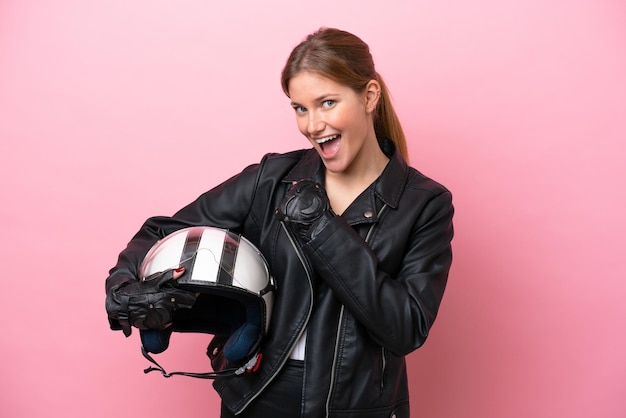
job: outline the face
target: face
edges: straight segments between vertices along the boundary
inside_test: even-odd
[[[376,81],[371,81],[363,92],[357,92],[350,88],[318,74],[304,71],[297,74],[289,82],[289,95],[294,109],[299,130],[311,143],[321,157],[328,171],[335,173],[350,173],[366,167],[370,157],[374,157],[374,153],[380,153],[373,126],[373,114],[378,98],[380,87]]]

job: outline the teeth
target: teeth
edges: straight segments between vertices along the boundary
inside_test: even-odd
[[[320,144],[336,139],[339,136],[337,135],[333,135],[326,137],[316,140],[317,143]]]

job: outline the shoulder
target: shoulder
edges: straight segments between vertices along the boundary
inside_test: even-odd
[[[247,176],[258,177],[275,175],[279,172],[289,170],[299,162],[306,153],[306,150],[297,150],[283,153],[267,153],[258,161],[247,166],[237,175],[234,177]]]
[[[309,178],[320,168],[321,161],[317,153],[313,148],[296,150],[284,153],[274,153],[266,154],[261,163],[266,174],[273,177],[280,176],[284,182],[298,181],[304,178]]]
[[[450,190],[445,186],[437,181],[427,176],[415,168],[413,167],[408,167],[407,188],[432,194],[432,195],[451,194]]]
[[[280,183],[284,181],[294,169],[294,167],[298,167],[305,158],[309,154],[310,150],[303,149],[301,150],[296,150],[283,153],[268,153],[264,155],[261,161],[249,167],[255,172],[257,183],[266,185],[271,184]]]
[[[414,168],[409,167],[409,171],[405,191],[403,194],[403,200],[411,206],[417,209],[418,213],[429,218],[437,214],[444,215],[451,218],[454,212],[453,198],[451,192],[446,186],[431,178]]]
[[[266,164],[278,166],[292,166],[301,160],[308,150],[304,149],[280,153],[268,153],[264,155],[261,161],[261,164]]]

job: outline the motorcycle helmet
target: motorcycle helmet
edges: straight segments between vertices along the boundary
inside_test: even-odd
[[[206,333],[221,337],[224,343],[219,346],[225,359],[235,364],[244,362],[249,370],[260,359],[258,349],[261,341],[269,328],[274,298],[275,286],[265,258],[253,244],[241,235],[228,230],[212,227],[198,226],[181,229],[160,240],[149,250],[139,269],[140,280],[145,281],[164,273],[185,266],[185,272],[177,281],[178,288],[196,292],[197,298],[193,308],[176,311],[172,325],[163,330],[141,330],[142,353],[167,377],[173,374],[198,375],[184,372],[166,373],[147,353],[162,353],[168,346],[172,331]],[[218,373],[206,373],[210,379]],[[208,352],[212,359],[217,353]],[[209,350],[219,349],[210,345]],[[146,372],[156,369],[150,368]]]

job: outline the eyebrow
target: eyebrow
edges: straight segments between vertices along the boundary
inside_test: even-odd
[[[340,95],[337,93],[328,93],[321,95],[316,98],[313,100],[315,103],[319,103],[330,99],[335,98]],[[294,106],[302,106],[302,105],[296,102],[292,101],[291,100],[291,105]]]

